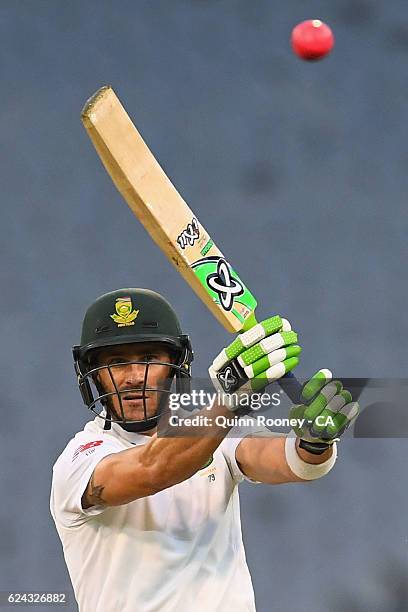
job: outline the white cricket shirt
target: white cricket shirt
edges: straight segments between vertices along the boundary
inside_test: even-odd
[[[150,437],[126,432],[115,423],[110,431],[103,431],[103,421],[97,417],[72,438],[54,465],[50,507],[63,548],[65,558],[80,612],[253,612],[255,608],[253,589],[242,542],[238,489],[237,484],[245,478],[235,460],[235,450],[241,439],[230,437],[225,439],[215,452],[212,463],[185,481],[151,496],[117,507],[81,509],[81,498],[96,465],[106,455],[147,443]]]

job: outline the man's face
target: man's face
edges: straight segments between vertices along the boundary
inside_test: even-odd
[[[156,415],[162,394],[148,389],[163,389],[171,373],[171,367],[150,362],[160,362],[169,363],[173,362],[169,349],[158,343],[144,343],[142,344],[126,344],[101,350],[97,355],[96,366],[110,366],[110,372],[108,368],[101,369],[97,374],[99,382],[102,386],[104,393],[115,392],[115,384],[120,394],[124,418],[128,420],[142,420]],[[108,400],[109,407],[117,419],[122,420],[122,412],[118,395],[114,394]],[[143,388],[145,383],[146,363],[130,363],[137,362],[149,362],[145,395],[146,415],[144,411]]]

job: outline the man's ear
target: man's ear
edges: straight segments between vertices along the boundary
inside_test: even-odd
[[[97,371],[92,375],[93,381],[99,394],[99,395],[103,395],[105,391],[104,391],[100,375],[100,371]],[[107,404],[107,398],[105,398],[100,400],[101,404],[105,407]]]
[[[97,350],[93,350],[88,356],[88,371],[98,367],[101,365],[99,358],[98,360],[98,355]],[[100,381],[100,372],[99,370],[91,375],[93,379],[95,383]]]

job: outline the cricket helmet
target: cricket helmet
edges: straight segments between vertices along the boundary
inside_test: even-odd
[[[189,389],[193,353],[189,337],[182,333],[179,321],[171,305],[159,294],[151,290],[135,288],[126,288],[107,293],[99,297],[87,310],[83,321],[80,344],[73,347],[74,364],[80,391],[85,404],[91,410],[105,419],[105,429],[110,429],[110,421],[115,420],[124,430],[138,432],[150,430],[157,425],[158,419],[166,404],[167,396],[175,378],[177,392],[183,392]],[[111,370],[115,366],[101,365],[95,366],[95,357],[100,350],[119,345],[142,343],[159,343],[169,349],[171,356],[171,373],[166,389],[153,389],[146,386],[148,372],[151,362],[130,362],[146,364],[144,383],[142,390],[144,407],[144,419],[133,421],[126,420],[123,411],[121,391],[117,389]],[[147,417],[145,391],[160,393],[160,399],[156,415]],[[97,372],[104,368],[108,370],[115,389],[115,392],[107,393],[97,379]],[[111,398],[115,395],[118,397],[122,419],[112,413]],[[97,404],[104,409],[102,413],[97,411]],[[160,362],[153,362],[160,365],[170,365]]]

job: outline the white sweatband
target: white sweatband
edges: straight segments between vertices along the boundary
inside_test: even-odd
[[[317,479],[327,474],[333,467],[337,458],[337,445],[335,441],[332,446],[333,452],[330,458],[323,463],[317,464],[311,464],[306,462],[301,459],[297,452],[296,445],[297,437],[287,437],[285,443],[285,455],[288,466],[293,473],[300,478],[306,480],[312,480]]]

